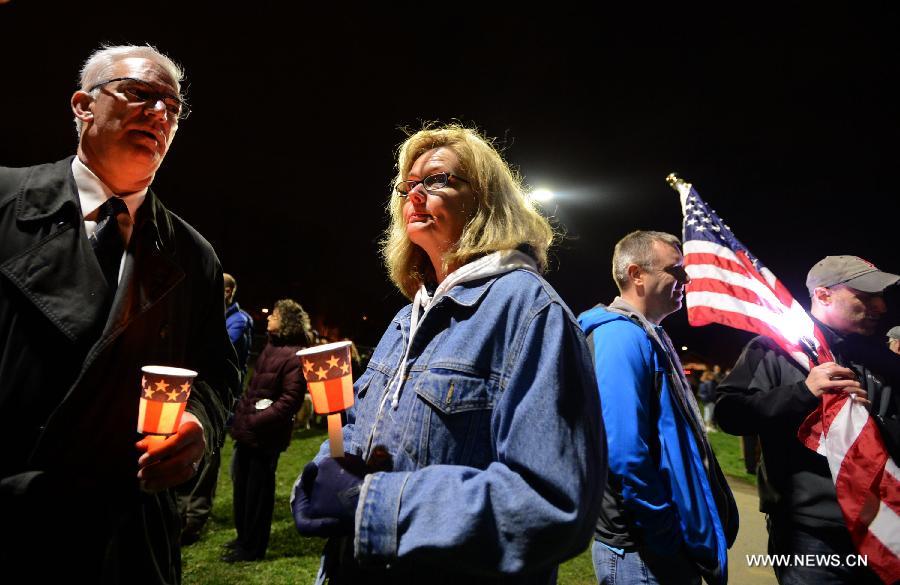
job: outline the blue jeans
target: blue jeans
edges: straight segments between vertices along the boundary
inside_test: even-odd
[[[683,556],[669,557],[661,557],[645,549],[639,551],[618,553],[595,539],[592,545],[592,555],[595,573],[599,585],[679,585],[683,584],[698,585],[702,582],[700,574],[691,562]]]

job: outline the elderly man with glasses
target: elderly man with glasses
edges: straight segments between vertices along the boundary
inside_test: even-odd
[[[205,451],[221,443],[226,412],[238,383],[234,354],[224,328],[223,273],[212,247],[192,228],[164,207],[150,186],[188,109],[181,94],[182,71],[168,58],[149,46],[116,46],[96,50],[82,68],[81,87],[70,99],[78,133],[77,155],[58,162],[26,168],[0,168],[0,383],[0,578],[25,570],[33,582],[48,582],[74,575],[87,582],[176,583],[180,581],[179,518],[169,489],[192,477]],[[152,441],[137,434],[142,365],[180,366],[197,372],[179,429],[164,441]]]

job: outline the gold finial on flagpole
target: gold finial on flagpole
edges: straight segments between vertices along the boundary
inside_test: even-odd
[[[679,177],[676,172],[672,172],[665,179],[669,186],[678,191],[678,186],[684,183],[684,180]]]

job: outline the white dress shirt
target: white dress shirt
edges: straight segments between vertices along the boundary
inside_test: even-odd
[[[72,170],[79,196],[80,203],[87,235],[90,239],[96,230],[98,209],[108,198],[116,195],[76,156],[72,163]],[[143,204],[148,189],[145,188],[136,192],[124,194],[118,197],[126,204],[133,223],[138,208]],[[119,269],[119,280],[121,280],[122,272],[124,265],[125,254],[123,253]],[[128,242],[125,243],[126,250]]]

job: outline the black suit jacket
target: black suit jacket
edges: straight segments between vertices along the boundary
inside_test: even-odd
[[[178,518],[168,492],[151,496],[137,490],[136,430],[142,366],[152,364],[185,367],[198,371],[187,407],[202,422],[208,445],[218,445],[224,431],[225,416],[238,389],[234,354],[225,330],[222,271],[211,245],[179,217],[168,211],[150,190],[137,214],[119,288],[109,291],[85,232],[70,159],[23,169],[0,168],[0,512],[3,516],[0,574],[27,558],[39,543],[59,542],[50,549],[79,565],[66,567],[91,581],[100,580],[164,583],[179,581]],[[44,563],[36,569],[52,572],[54,563]]]

